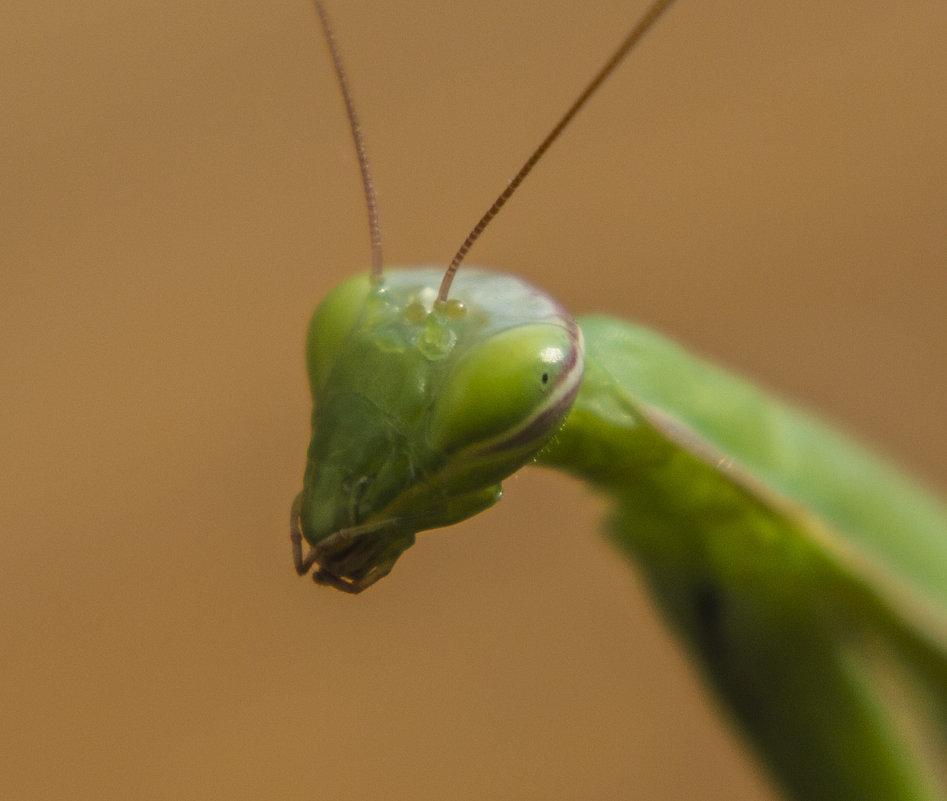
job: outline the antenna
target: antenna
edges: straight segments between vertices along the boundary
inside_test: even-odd
[[[354,105],[339,49],[327,14],[320,0],[313,0],[319,17],[325,40],[329,49],[338,84],[342,94],[360,170],[368,218],[372,256],[372,280],[377,283],[381,280],[383,269],[380,222],[377,207],[377,197],[363,138],[362,131]]]
[[[563,131],[595,92],[658,19],[672,4],[674,0],[655,0],[606,63],[594,77],[524,164],[472,230],[456,253],[446,271],[439,289],[438,300],[446,301],[451,284],[460,264],[476,240]]]

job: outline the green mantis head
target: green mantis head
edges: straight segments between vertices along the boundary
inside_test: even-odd
[[[357,593],[388,573],[400,554],[413,543],[416,532],[457,522],[494,504],[501,496],[500,481],[530,460],[562,423],[580,386],[583,364],[581,336],[573,319],[551,298],[516,278],[468,269],[457,277],[450,302],[436,301],[439,269],[388,270],[380,284],[363,275],[347,281],[330,293],[313,315],[307,339],[307,359],[313,401],[312,430],[303,489],[293,505],[292,533],[296,566],[301,575],[315,565],[314,580]],[[302,537],[312,546],[303,558]]]

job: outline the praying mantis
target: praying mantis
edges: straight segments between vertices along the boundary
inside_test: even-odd
[[[345,592],[359,593],[387,575],[418,532],[457,523],[497,503],[503,480],[527,463],[561,469],[593,485],[611,504],[609,535],[638,568],[672,628],[781,786],[797,799],[947,799],[947,508],[870,452],[829,427],[645,328],[606,317],[573,318],[556,300],[516,276],[459,266],[474,241],[582,106],[672,2],[657,0],[475,227],[447,268],[389,269],[383,265],[374,192],[361,131],[323,4],[315,2],[341,87],[362,171],[373,247],[373,270],[343,282],[316,308],[305,344],[314,411],[303,489],[292,505],[290,534],[296,573]]]

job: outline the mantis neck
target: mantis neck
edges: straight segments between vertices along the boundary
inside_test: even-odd
[[[740,406],[758,392],[747,384],[714,372],[715,386],[705,385],[704,365],[652,333],[618,321],[579,320],[586,339],[586,370],[580,392],[562,429],[537,457],[537,465],[560,468],[590,483],[614,501],[609,531],[616,543],[635,563],[673,628],[777,779],[794,797],[810,799],[947,799],[947,777],[937,775],[947,735],[947,708],[929,709],[932,699],[947,698],[947,659],[944,648],[887,596],[888,586],[859,574],[860,563],[837,549],[832,532],[805,500],[786,494],[800,472],[794,447],[801,441],[803,454],[818,445],[822,428],[796,412],[781,417],[774,406]],[[787,478],[775,488],[761,469],[750,476],[727,457],[735,452],[749,461],[773,450],[774,470]],[[714,393],[723,395],[736,420],[718,421],[714,416]],[[661,365],[656,374],[672,376],[676,389],[655,400],[664,391],[649,374],[651,364]],[[732,426],[725,453],[713,448],[716,424]],[[903,700],[928,712],[905,724]],[[861,451],[855,451],[855,466],[835,482],[859,475]],[[892,685],[905,695],[891,697]]]

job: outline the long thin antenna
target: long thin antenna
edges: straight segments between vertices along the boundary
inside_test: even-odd
[[[674,0],[657,0],[650,7],[607,62],[599,71],[528,159],[472,230],[453,258],[443,277],[438,296],[439,300],[446,301],[449,290],[460,263],[488,224],[493,219],[553,143],[569,124],[577,113],[647,31],[670,6]]]
[[[338,84],[342,94],[361,174],[369,226],[372,257],[372,277],[376,281],[381,279],[383,268],[380,222],[377,207],[377,198],[374,183],[367,156],[361,128],[350,91],[340,52],[327,14],[320,0],[313,0],[319,17],[325,40],[330,52]]]

